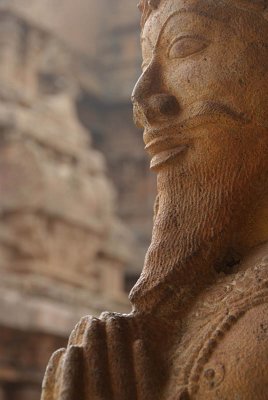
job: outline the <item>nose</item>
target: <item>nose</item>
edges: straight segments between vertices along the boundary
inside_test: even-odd
[[[147,125],[153,125],[153,124],[175,116],[179,113],[180,109],[179,104],[175,96],[165,91],[162,80],[160,67],[155,63],[151,63],[138,80],[134,88],[132,95],[134,121],[138,127],[144,127]]]

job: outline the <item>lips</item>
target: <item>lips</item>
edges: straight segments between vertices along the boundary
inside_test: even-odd
[[[145,149],[149,154],[152,157],[150,165],[150,169],[156,169],[170,161],[174,160],[178,155],[185,151],[189,146],[185,144],[187,139],[178,134],[175,136],[165,136],[163,131],[161,136],[153,139],[146,144]]]
[[[198,101],[189,106],[185,110],[181,115],[179,121],[173,121],[173,123],[168,122],[168,123],[156,128],[144,125],[145,130],[143,136],[144,141],[146,145],[145,149],[151,154],[150,149],[154,147],[156,143],[164,142],[181,140],[182,136],[188,136],[188,132],[201,126],[206,126],[209,124],[214,124],[218,125],[221,123],[229,126],[230,127],[236,127],[250,123],[252,121],[245,115],[247,114],[234,110],[227,105],[219,102],[205,101]],[[177,133],[173,136],[169,134],[173,131]]]
[[[234,127],[240,126],[250,122],[243,113],[240,113],[232,109],[224,104],[207,101],[195,102],[189,110],[182,115],[180,121],[176,121],[172,124],[165,125],[158,128],[153,128],[145,127],[143,138],[146,145],[145,149],[152,158],[151,163],[151,169],[157,168],[166,163],[174,159],[188,148],[193,140],[193,135],[189,132],[192,132],[201,126],[208,126],[208,124],[215,124],[224,123],[225,126]],[[174,134],[169,134],[174,131]]]
[[[156,169],[171,161],[175,159],[189,147],[186,145],[181,145],[167,150],[165,150],[160,152],[152,157],[150,165],[151,170],[152,169]]]

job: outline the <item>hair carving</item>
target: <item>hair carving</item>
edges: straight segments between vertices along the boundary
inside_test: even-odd
[[[232,3],[235,3],[235,6],[255,11],[260,12],[267,21],[268,19],[268,0],[232,0]],[[157,8],[162,0],[140,0],[138,6],[141,12],[141,26],[143,27],[146,21],[153,10]]]
[[[140,9],[141,13],[141,26],[143,27],[150,14],[152,10],[156,9],[160,3],[161,0],[140,0],[138,7]]]

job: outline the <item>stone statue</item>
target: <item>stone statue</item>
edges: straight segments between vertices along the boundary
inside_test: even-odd
[[[151,157],[151,168],[157,172],[157,196],[152,241],[146,256],[144,268],[140,278],[130,294],[133,310],[130,315],[102,314],[99,319],[85,317],[74,329],[67,348],[56,352],[49,363],[44,381],[42,400],[156,400],[217,399],[266,400],[268,395],[268,131],[268,0],[142,0],[139,5],[142,12],[142,30],[143,72],[133,92],[134,116],[136,123],[144,128],[145,148]]]

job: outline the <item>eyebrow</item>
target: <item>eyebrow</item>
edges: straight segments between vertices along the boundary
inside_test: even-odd
[[[153,44],[149,38],[147,37],[141,36],[141,42],[145,41],[143,40],[148,40],[153,50],[154,49],[156,48],[160,40],[162,34],[164,30],[168,23],[174,16],[182,14],[194,14],[198,16],[207,18],[211,20],[215,20],[219,22],[225,22],[225,18],[221,18],[214,15],[207,14],[206,12],[193,8],[193,9],[186,8],[182,8],[182,9],[176,11],[169,15],[168,17],[161,28],[156,41],[155,46],[153,46]]]

